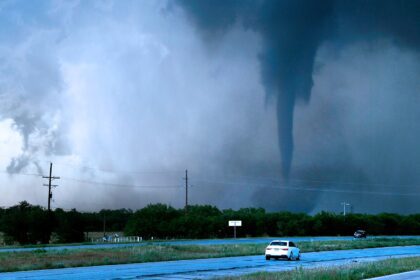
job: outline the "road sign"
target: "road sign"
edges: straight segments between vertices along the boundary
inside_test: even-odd
[[[240,220],[238,221],[229,221],[229,226],[242,226],[242,221]]]
[[[234,238],[236,238],[236,227],[239,226],[239,227],[242,226],[242,221],[240,220],[238,221],[229,221],[229,225],[230,227],[234,227]]]

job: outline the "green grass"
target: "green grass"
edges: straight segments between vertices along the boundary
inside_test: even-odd
[[[1,249],[10,249],[29,248],[35,248],[33,249],[40,248],[54,247],[67,246],[71,246],[90,245],[94,245],[99,243],[83,242],[81,243],[65,243],[45,244],[38,244],[18,245],[8,245],[0,246],[0,251],[1,253]]]
[[[264,272],[256,273],[235,277],[225,277],[219,279],[228,280],[252,280],[256,279],[261,280],[304,280],[308,279],[315,280],[353,280],[364,279],[399,273],[403,272],[416,270],[420,269],[420,257],[411,257],[409,258],[396,258],[380,261],[333,267],[309,269],[300,268],[293,270],[278,272]]]
[[[121,248],[93,249],[52,250],[50,251],[39,249],[29,252],[10,252],[0,253],[0,272],[49,268],[60,267],[72,267],[113,264],[132,263],[161,261],[187,259],[208,258],[231,256],[237,256],[249,254],[261,254],[261,246],[253,245],[242,246],[236,245],[201,246],[185,245],[146,245]]]
[[[374,239],[365,239],[345,241],[332,241],[310,242],[302,242],[298,244],[301,252],[313,252],[335,250],[357,249],[368,248],[384,247],[395,246],[401,246],[420,245],[420,239],[409,239],[387,238],[376,238]]]
[[[44,248],[49,247],[72,246],[88,245],[109,244],[113,244],[111,243],[96,242],[84,241],[86,242],[72,243],[61,243],[39,244],[15,245],[1,245],[0,241],[0,249],[27,248]],[[380,242],[390,240],[397,240],[400,238],[394,238],[392,236],[388,237],[370,237],[367,239],[361,239],[356,241],[366,245],[365,241],[371,242],[369,244],[373,244],[371,241],[375,240]],[[158,244],[163,242],[182,241],[189,241],[194,239],[157,239],[153,240],[143,240],[142,243]],[[133,242],[122,242],[118,244],[133,244]],[[252,237],[250,240],[250,245],[252,242]],[[225,240],[229,240],[232,238],[228,238]],[[325,242],[331,243],[331,241],[327,241]],[[301,242],[302,244],[309,242]],[[203,239],[206,240],[212,240],[210,239]],[[319,242],[313,242],[316,243],[321,243]],[[0,236],[2,234],[0,231]],[[413,240],[412,238],[408,240]],[[378,247],[377,245],[373,247]],[[334,250],[334,248],[331,249]],[[262,245],[265,246],[267,245]]]
[[[266,244],[237,244],[196,246],[192,245],[162,245],[149,243],[144,246],[136,246],[117,248],[47,250],[40,248],[36,250],[28,252],[6,252],[0,253],[0,272],[52,268],[73,267],[99,265],[148,262],[189,259],[225,257],[252,255],[263,255]],[[387,238],[383,239],[338,241],[302,242],[298,244],[303,252],[366,248],[396,246],[420,245],[420,239],[392,239]]]

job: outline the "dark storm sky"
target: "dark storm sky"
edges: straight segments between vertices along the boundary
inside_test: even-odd
[[[323,210],[340,211],[340,201],[350,202],[355,212],[419,212],[420,189],[420,147],[417,142],[420,135],[419,36],[418,1],[231,1],[40,1],[37,5],[23,1],[5,1],[0,4],[0,129],[1,205],[10,205],[22,200],[45,205],[45,194],[39,174],[45,174],[50,161],[54,162],[54,172],[62,177],[54,194],[54,207],[87,209],[112,208],[139,208],[149,203],[162,202],[178,207],[183,205],[183,172],[188,167],[191,180],[190,203],[211,204],[224,208],[263,207],[268,209],[315,212]]]

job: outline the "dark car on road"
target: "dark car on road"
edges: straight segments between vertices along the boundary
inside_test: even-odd
[[[356,230],[354,234],[354,237],[357,238],[366,238],[367,236],[367,235],[366,231],[362,230]]]

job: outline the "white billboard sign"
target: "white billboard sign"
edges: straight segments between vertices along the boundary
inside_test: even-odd
[[[242,226],[242,221],[240,220],[238,221],[229,221],[229,226],[236,226],[234,227],[238,226]]]

